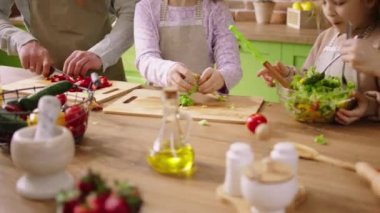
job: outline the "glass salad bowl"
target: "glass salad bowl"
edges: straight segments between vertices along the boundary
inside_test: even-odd
[[[286,109],[295,120],[308,123],[329,123],[334,121],[336,111],[340,108],[353,109],[357,103],[355,98],[351,97],[351,95],[355,89],[355,85],[351,83],[344,85],[340,79],[336,77],[325,76],[312,70],[307,72],[304,76],[295,75],[290,85],[290,88],[285,88],[278,83],[276,83],[277,93],[279,96],[280,102],[284,105]]]

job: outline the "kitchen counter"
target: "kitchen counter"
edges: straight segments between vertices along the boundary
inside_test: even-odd
[[[141,190],[144,201],[143,212],[210,212],[227,213],[236,212],[233,207],[218,200],[215,195],[216,187],[224,181],[225,163],[225,154],[230,144],[239,141],[253,143],[258,157],[268,154],[269,146],[282,141],[292,141],[308,145],[315,148],[324,154],[353,162],[360,160],[368,162],[380,168],[380,131],[375,131],[380,128],[380,123],[362,122],[350,126],[330,125],[310,125],[297,122],[290,118],[281,104],[267,104],[260,110],[268,118],[271,128],[275,131],[269,143],[258,142],[244,125],[214,123],[210,121],[210,126],[201,126],[194,122],[189,142],[193,145],[196,155],[197,171],[192,179],[181,179],[160,175],[151,170],[146,162],[146,158],[149,149],[158,134],[161,123],[161,119],[130,116],[106,115],[101,112],[91,112],[88,129],[82,143],[76,147],[75,157],[72,163],[68,166],[68,170],[77,178],[81,177],[89,168],[102,173],[110,182],[116,179],[121,180],[128,180],[136,184]],[[324,212],[334,213],[347,212],[378,212],[380,208],[380,200],[373,195],[368,185],[358,177],[355,173],[322,163],[304,160],[300,160],[299,175],[300,182],[307,188],[307,199],[303,205],[298,208],[297,212],[319,213]],[[38,213],[53,212],[56,207],[54,201],[36,201],[26,200],[16,193],[15,186],[17,180],[23,172],[16,169],[7,153],[0,153],[0,206],[1,212],[34,212]],[[328,146],[319,145],[313,142],[314,137],[322,133],[326,136]],[[0,78],[12,71],[16,75],[23,70],[0,66]]]
[[[236,25],[241,32],[250,40],[260,41],[279,42],[285,43],[304,44],[313,44],[317,37],[319,33],[317,29],[302,29],[300,30],[289,27],[285,25],[278,25],[272,24],[264,25],[258,24],[254,22],[237,22]]]

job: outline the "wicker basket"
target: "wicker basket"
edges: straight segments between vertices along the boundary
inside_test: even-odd
[[[3,120],[5,119],[0,119],[0,125],[4,126],[6,125],[16,127],[14,128],[0,128],[0,143],[1,147],[8,149],[14,130],[23,127],[19,122],[26,121],[27,117],[33,112],[31,111],[22,111],[14,112],[4,110],[0,111],[0,115],[6,116],[11,119]],[[68,100],[66,104],[61,107],[63,112],[74,105],[78,105],[84,109],[82,113],[86,113],[82,116],[77,116],[83,119],[79,122],[84,122],[82,128],[87,126],[87,121],[89,113],[89,106],[93,98],[93,92],[87,88],[83,88],[77,87],[80,88],[86,95],[85,99],[77,94],[80,92],[66,92],[65,94]],[[28,91],[29,94],[31,90],[35,93],[45,87],[34,87],[32,88],[25,88],[16,90],[0,92],[0,97],[3,101],[2,109],[5,107],[7,102],[14,101],[18,100],[26,96],[24,91]],[[76,142],[79,142],[83,136],[83,134],[80,135],[75,135],[76,129],[69,128],[68,124],[78,122],[74,120],[69,120],[71,121],[66,121],[66,125],[72,132],[74,136]],[[83,130],[84,134],[85,129]]]

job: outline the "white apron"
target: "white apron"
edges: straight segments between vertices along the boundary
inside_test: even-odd
[[[161,2],[160,25],[159,23],[160,45],[161,57],[164,59],[182,63],[193,72],[200,74],[207,68],[211,66],[208,54],[208,47],[203,25],[202,6],[202,1],[198,0],[196,6],[195,19],[193,20],[179,23],[173,22],[167,20],[168,0],[164,0]]]

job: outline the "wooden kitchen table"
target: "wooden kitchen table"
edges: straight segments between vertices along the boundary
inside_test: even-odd
[[[212,213],[235,212],[233,207],[219,201],[215,195],[215,188],[224,181],[225,163],[225,154],[230,144],[239,141],[255,144],[255,150],[259,156],[267,154],[269,145],[283,141],[291,141],[309,145],[317,149],[322,153],[352,162],[364,160],[380,168],[380,123],[362,122],[350,126],[328,125],[307,125],[292,120],[280,104],[265,104],[261,111],[266,115],[274,132],[273,137],[268,145],[257,141],[244,125],[212,123],[208,126],[200,126],[194,121],[190,139],[195,151],[198,170],[192,178],[188,179],[175,178],[161,175],[151,170],[146,161],[147,153],[158,133],[161,123],[161,119],[127,116],[111,115],[100,112],[91,112],[88,129],[82,143],[77,147],[74,160],[67,168],[78,179],[90,168],[106,177],[109,182],[116,180],[128,180],[136,184],[141,190],[144,201],[142,212],[199,212]],[[301,181],[306,187],[308,197],[304,204],[298,208],[297,212],[317,213],[348,212],[380,212],[380,199],[375,197],[366,183],[352,172],[321,163],[304,160],[300,160],[299,176]],[[9,154],[0,152],[0,213],[54,212],[56,207],[55,201],[33,201],[27,200],[18,195],[15,190],[15,185],[22,172],[13,165]],[[314,137],[323,133],[330,144],[324,146],[313,143]],[[4,68],[0,67],[0,74]]]

